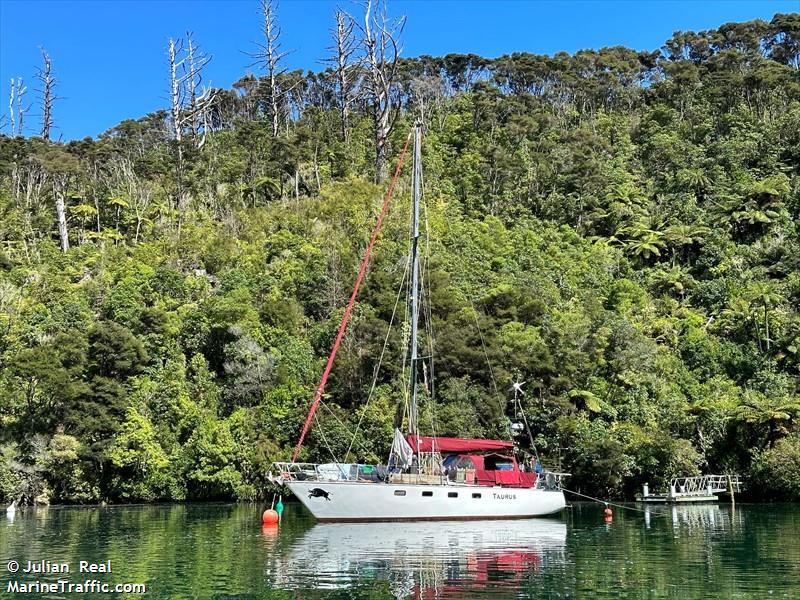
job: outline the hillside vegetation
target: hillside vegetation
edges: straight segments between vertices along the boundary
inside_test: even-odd
[[[518,53],[493,59],[468,54],[400,59],[389,101],[398,114],[385,148],[390,173],[416,117],[425,120],[424,164],[430,315],[435,344],[434,399],[423,394],[422,423],[442,435],[507,437],[514,409],[508,389],[513,380],[526,381],[523,405],[540,455],[573,474],[569,487],[593,494],[629,496],[645,482],[656,488],[672,476],[705,472],[742,472],[758,498],[800,498],[800,239],[800,14],[789,14],[697,33],[677,33],[658,51],[640,52],[618,47],[547,56]],[[202,129],[188,126],[178,141],[167,110],[124,122],[95,139],[58,143],[37,137],[0,137],[0,496],[70,502],[258,497],[270,490],[264,478],[272,460],[288,460],[331,345],[387,183],[376,160],[375,117],[369,95],[355,94],[343,123],[339,89],[331,70],[319,73],[281,72],[275,82],[246,76],[230,90],[218,90]],[[351,460],[384,461],[404,395],[401,308],[371,397],[370,389],[404,271],[407,247],[410,169],[406,166],[318,417],[300,458],[326,462],[345,455],[357,423],[362,423]],[[270,117],[274,99],[280,100],[277,132]],[[59,234],[57,203],[64,202],[66,220]]]

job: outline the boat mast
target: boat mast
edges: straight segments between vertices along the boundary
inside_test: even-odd
[[[419,220],[419,209],[421,193],[421,179],[422,175],[421,158],[421,147],[422,125],[419,121],[415,123],[413,154],[412,187],[411,251],[411,287],[409,300],[411,320],[410,357],[410,396],[409,433],[419,435],[418,420],[417,384],[418,372],[418,348],[419,292],[419,239],[420,235]],[[417,452],[417,447],[413,450]]]

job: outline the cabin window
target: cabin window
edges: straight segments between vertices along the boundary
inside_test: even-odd
[[[475,466],[472,460],[468,458],[463,458],[458,462],[457,467],[460,469],[475,469]]]
[[[458,493],[456,492],[448,492],[448,497],[451,498],[456,498],[458,497]]]
[[[514,463],[506,457],[498,456],[487,456],[484,463],[486,470],[497,471],[514,471]]]
[[[481,498],[481,493],[473,493],[472,496],[473,499],[477,499]]]
[[[404,490],[395,490],[394,493],[395,496],[404,496],[406,495],[406,491]]]
[[[431,497],[433,496],[433,492],[431,491],[423,491],[422,494],[423,497]]]

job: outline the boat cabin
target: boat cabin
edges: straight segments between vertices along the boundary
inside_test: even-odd
[[[533,472],[526,472],[522,470],[513,456],[495,453],[487,454],[450,454],[445,457],[443,463],[445,473],[450,480],[459,483],[475,484],[484,486],[533,487],[536,482],[537,474]]]
[[[444,473],[451,481],[484,486],[498,486],[528,488],[534,487],[538,473],[523,471],[513,454],[513,445],[511,441],[418,436],[408,435],[408,443],[417,453],[438,452],[443,456],[443,464]]]

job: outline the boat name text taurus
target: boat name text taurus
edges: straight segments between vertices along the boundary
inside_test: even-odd
[[[515,500],[517,495],[513,494],[505,493],[503,494],[493,493],[493,497],[494,499],[503,500]]]

